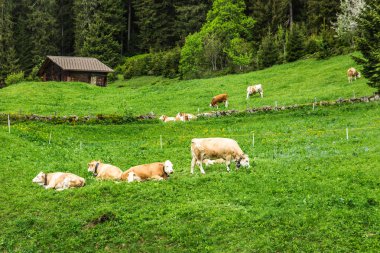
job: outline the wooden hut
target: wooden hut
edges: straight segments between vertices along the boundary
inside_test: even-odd
[[[44,81],[74,81],[85,82],[100,86],[107,86],[107,74],[114,71],[113,70],[95,58],[83,57],[52,56],[47,56],[47,57],[39,70],[38,74],[42,79]]]

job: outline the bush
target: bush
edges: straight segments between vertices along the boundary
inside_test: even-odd
[[[148,54],[137,55],[132,57],[126,58],[124,64],[116,68],[116,72],[122,73],[125,79],[129,79],[136,76],[149,75],[162,76],[170,78],[174,78],[178,76],[178,72],[180,56],[180,48],[175,48],[169,51],[159,52],[152,52]]]
[[[6,77],[5,82],[6,86],[7,86],[18,83],[24,81],[24,73],[23,71],[19,71],[21,72],[13,73],[10,74]]]

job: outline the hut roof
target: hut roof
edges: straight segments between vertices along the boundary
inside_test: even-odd
[[[76,71],[93,72],[104,72],[106,73],[113,72],[113,70],[103,63],[97,59],[95,58],[85,57],[81,57],[59,56],[47,56],[45,63],[49,60],[55,63],[56,64],[64,70]],[[44,63],[43,66],[45,65]]]

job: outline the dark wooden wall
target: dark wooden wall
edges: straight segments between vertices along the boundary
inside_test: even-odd
[[[107,84],[107,73],[93,72],[66,71],[63,71],[60,67],[55,64],[51,62],[45,67],[43,71],[41,76],[43,81],[59,81],[84,82],[93,84],[99,86],[106,86]]]

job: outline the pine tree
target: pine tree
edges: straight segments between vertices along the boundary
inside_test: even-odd
[[[175,30],[176,38],[183,44],[187,35],[196,32],[200,30],[206,19],[207,12],[211,8],[212,4],[211,0],[201,0],[203,1],[195,0],[181,0],[176,2],[174,6],[175,10]]]
[[[55,0],[36,0],[29,8],[30,12],[27,16],[29,34],[31,42],[31,55],[33,66],[35,66],[41,63],[47,55],[55,55],[59,54],[59,28],[57,18],[58,10],[58,6]]]
[[[2,83],[8,74],[17,72],[19,69],[18,59],[15,51],[14,34],[13,35],[14,26],[12,18],[12,13],[14,6],[11,1],[0,0],[0,83]]]
[[[363,68],[362,74],[368,79],[368,85],[378,89],[378,93],[380,93],[380,2],[370,2],[362,14],[359,20],[359,29],[362,33],[362,37],[358,39],[358,47],[362,54],[362,57],[354,57],[354,58],[358,64],[362,64]]]
[[[292,62],[297,60],[304,56],[305,52],[304,47],[304,33],[303,29],[300,25],[294,24],[292,29],[289,33],[289,35],[286,48],[287,52],[286,59],[288,62]]]
[[[268,33],[262,40],[258,53],[257,58],[258,56],[258,62],[259,68],[266,68],[278,63],[279,57],[279,49],[276,47],[274,35],[273,37],[271,33]]]
[[[339,10],[340,1],[334,0],[307,0],[307,24],[309,32],[317,34],[320,30],[322,24],[329,25],[336,21],[337,14]]]
[[[151,49],[158,51],[159,50],[171,48],[175,46],[175,42],[178,40],[178,36],[175,31],[175,20],[174,22],[175,10],[173,0],[163,0],[159,1],[153,0],[133,0],[134,13],[136,17],[135,23],[138,30],[137,41],[140,51],[147,52]]]
[[[83,49],[85,38],[88,37],[90,24],[93,22],[93,16],[95,12],[97,5],[97,0],[74,0],[74,25],[75,29],[74,30],[75,38],[74,47],[76,55],[83,55]]]
[[[74,51],[74,22],[72,13],[73,5],[74,0],[56,0],[59,1],[59,9],[58,18],[60,33],[60,39],[59,37],[60,45],[60,54],[63,55],[73,55]]]
[[[29,7],[33,4],[33,0],[21,0],[15,2],[15,6],[13,14],[15,21],[14,31],[15,43],[15,48],[17,56],[19,60],[20,68],[28,75],[34,67],[33,62],[33,55],[31,54],[32,46],[32,41],[30,38],[29,20],[27,18],[30,12],[30,8]]]
[[[76,54],[82,56],[95,57],[102,61],[110,66],[114,66],[119,62],[122,51],[121,40],[122,42],[122,31],[124,27],[123,6],[123,0],[117,0],[112,1],[102,0],[90,1],[88,0],[75,0],[74,5],[76,10],[75,21],[76,28],[75,47]]]

